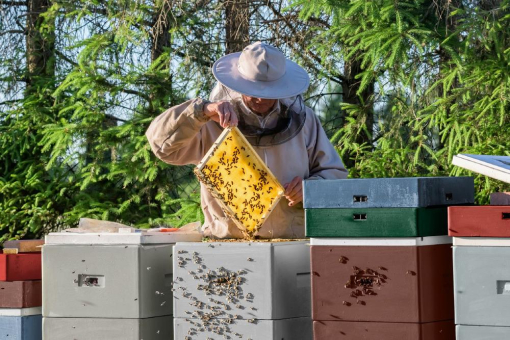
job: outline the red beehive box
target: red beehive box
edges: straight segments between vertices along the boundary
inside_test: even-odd
[[[16,281],[37,280],[41,280],[42,276],[41,265],[41,253],[11,254],[6,254],[0,253],[0,281]]]
[[[454,319],[452,254],[451,244],[443,244],[412,246],[349,246],[315,245],[312,239],[311,255],[312,287],[312,319],[318,321],[369,321],[376,322],[421,323]],[[433,237],[436,239],[451,240],[447,237]],[[389,239],[388,242],[400,242]]]
[[[42,306],[42,290],[41,281],[14,281],[12,282],[0,282],[0,308],[29,308]]]
[[[459,237],[510,237],[510,206],[452,206],[448,208],[448,229],[450,236]]]
[[[348,340],[394,340],[398,339],[407,340],[455,340],[455,326],[453,320],[421,324],[417,323],[387,323],[365,322],[322,321],[313,321],[314,336],[314,340],[331,340],[335,339]]]

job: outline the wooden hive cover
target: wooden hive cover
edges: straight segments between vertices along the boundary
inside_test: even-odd
[[[284,189],[237,127],[225,129],[198,165],[195,172],[200,181],[205,184],[208,189],[219,202],[225,212],[245,234],[252,235],[260,228],[280,199],[284,192]]]

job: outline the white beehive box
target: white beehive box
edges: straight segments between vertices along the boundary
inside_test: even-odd
[[[48,317],[75,318],[143,318],[172,315],[172,249],[176,239],[183,241],[187,239],[196,241],[198,234],[180,235],[176,233],[147,234],[143,233],[123,234],[110,233],[100,234],[81,234],[55,233],[46,237],[46,244],[43,248],[43,316]]]
[[[454,238],[453,256],[454,262],[455,306],[455,324],[475,326],[492,326],[489,328],[497,328],[493,326],[502,326],[509,329],[510,323],[510,311],[508,307],[510,303],[510,260],[510,238],[480,238],[476,237],[470,238]],[[474,339],[474,337],[463,337],[467,339]],[[469,328],[475,332],[477,328]]]
[[[285,242],[239,242],[177,243],[174,249],[174,317],[184,319],[190,325],[207,330],[208,324],[220,322],[216,327],[224,330],[234,325],[243,326],[238,330],[239,334],[250,333],[253,325],[257,325],[262,321],[303,317],[310,321],[310,257],[309,248],[306,241],[287,241]],[[176,320],[177,325],[183,321]]]
[[[43,339],[46,340],[169,340],[173,339],[173,321],[171,316],[142,319],[109,319],[87,318],[43,318]]]

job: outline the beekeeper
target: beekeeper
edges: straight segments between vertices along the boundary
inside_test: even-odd
[[[175,165],[198,164],[225,128],[237,125],[285,189],[285,198],[279,202],[256,235],[262,238],[304,238],[304,218],[302,180],[342,179],[347,177],[347,171],[333,146],[328,139],[318,118],[310,108],[303,104],[302,94],[309,86],[309,77],[306,71],[295,63],[285,58],[282,52],[273,46],[257,41],[240,52],[227,55],[214,62],[213,73],[218,82],[207,100],[196,98],[168,109],[153,121],[146,133],[151,147],[156,156],[167,163]],[[242,234],[233,221],[226,217],[219,204],[201,183],[201,202],[205,220],[202,230],[205,236],[216,238],[243,238]]]

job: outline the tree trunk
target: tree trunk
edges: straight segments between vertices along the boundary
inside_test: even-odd
[[[28,9],[26,33],[27,77],[27,89],[29,90],[34,84],[37,78],[44,78],[47,80],[53,77],[55,72],[55,60],[54,56],[55,44],[55,33],[54,28],[46,29],[44,35],[41,31],[41,27],[44,21],[43,15],[51,5],[51,0],[28,0],[27,5]],[[55,24],[46,22],[46,25],[52,26]]]
[[[362,72],[361,61],[354,58],[353,60],[344,62],[344,80],[342,81],[343,103],[346,103],[356,105],[363,107],[363,113],[364,117],[356,117],[359,119],[364,120],[368,134],[364,130],[356,137],[356,143],[361,144],[367,143],[368,145],[372,145],[372,135],[374,123],[373,101],[374,89],[374,85],[373,83],[366,87],[360,95],[356,94],[360,88],[361,80],[355,77]],[[349,155],[344,161],[348,168],[352,167],[356,164]]]
[[[170,30],[173,23],[170,13],[171,9],[171,0],[164,0],[155,13],[153,20],[151,47],[151,62],[155,62],[167,50],[171,48],[171,35]],[[170,73],[167,78],[162,82],[158,79],[151,82],[150,95],[149,93],[150,103],[150,112],[153,114],[158,114],[161,108],[174,105],[172,93],[172,76]]]
[[[249,44],[250,38],[249,33],[250,11],[249,0],[224,0],[225,16],[226,42],[226,53],[228,54],[241,51],[245,46]]]

